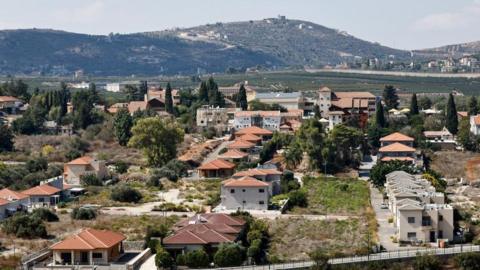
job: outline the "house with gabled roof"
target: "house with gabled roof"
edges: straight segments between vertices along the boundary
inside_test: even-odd
[[[123,253],[123,242],[126,238],[123,234],[111,231],[87,228],[76,234],[69,237],[57,243],[53,244],[50,248],[53,254],[53,260],[52,265],[103,265],[111,263],[120,257]]]
[[[236,140],[229,144],[228,144],[226,148],[229,149],[236,149],[248,153],[253,151],[256,145],[256,144],[251,142],[245,141],[241,139],[236,139]]]
[[[199,176],[201,177],[212,178],[223,178],[230,177],[234,172],[234,170],[236,166],[235,164],[225,160],[221,159],[215,159],[215,160],[202,164],[201,166],[197,168]]]
[[[378,151],[378,159],[385,162],[394,160],[407,161],[413,164],[417,163],[416,162],[416,150],[417,149],[413,148],[414,138],[408,136],[398,132],[396,132],[391,134],[384,137],[380,138],[381,147]]]
[[[21,193],[29,197],[29,206],[33,208],[49,207],[57,205],[60,202],[62,189],[57,188],[52,186],[48,184],[42,184],[23,191]]]
[[[275,169],[254,168],[246,170],[237,172],[231,178],[238,179],[244,177],[252,177],[258,180],[265,182],[269,184],[272,195],[276,195],[281,193],[281,180],[282,172]]]
[[[234,115],[233,127],[237,130],[239,130],[251,127],[257,127],[262,129],[266,129],[270,131],[274,131],[279,130],[281,123],[281,116],[280,111],[236,111]],[[252,133],[252,134],[259,135],[259,134]]]
[[[0,209],[0,220],[1,220],[14,214],[15,212],[20,211],[27,210],[29,206],[29,196],[13,190],[6,188],[0,190],[0,199],[2,202]]]
[[[198,214],[188,219],[177,222],[174,226],[174,230],[173,234],[163,239],[163,246],[176,257],[176,255],[200,249],[203,249],[213,254],[220,244],[231,243],[239,241],[239,237],[244,229],[246,224],[244,220],[238,217],[234,217],[226,214],[218,213],[207,213],[205,214]]]
[[[221,210],[234,210],[232,211],[240,210],[244,211],[253,210],[268,210],[268,204],[271,194],[270,184],[249,176],[245,176],[240,178],[232,178],[222,182],[221,191],[221,204],[218,208]]]
[[[64,171],[63,175],[65,183],[70,185],[81,186],[81,177],[88,174],[94,174],[98,179],[103,179],[107,176],[108,172],[104,161],[101,161],[89,156],[84,156],[73,160],[69,162],[64,165]]]
[[[238,149],[229,149],[224,153],[219,155],[218,157],[221,159],[222,159],[226,160],[230,162],[234,162],[247,161],[249,154]]]

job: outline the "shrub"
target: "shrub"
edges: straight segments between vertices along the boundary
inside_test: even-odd
[[[152,239],[153,237],[162,239],[164,238],[168,235],[169,229],[165,224],[161,224],[157,227],[148,226],[145,238],[145,247],[149,247],[152,251],[152,253],[156,253],[157,244],[158,245],[162,243],[156,239]]]
[[[214,256],[214,262],[217,266],[222,267],[240,266],[243,263],[245,255],[245,252],[243,247],[237,244],[222,244],[217,251]]]
[[[178,266],[182,266],[186,265],[186,256],[183,254],[179,254],[178,256],[177,254],[176,263]]]
[[[86,175],[82,175],[80,178],[82,185],[87,186],[101,186],[103,185],[103,181],[93,174],[84,174]]]
[[[466,270],[471,270],[480,269],[480,255],[479,253],[475,253],[471,252],[473,253],[469,253],[459,254],[454,257],[455,264],[459,269]]]
[[[310,253],[309,254],[310,259],[314,261],[315,265],[311,268],[313,269],[318,270],[328,269],[329,268],[329,264],[328,261],[330,256],[323,250],[319,248],[317,248],[317,249]]]
[[[157,252],[155,256],[155,265],[159,268],[165,268],[163,269],[170,268],[173,264],[173,259],[169,253],[167,251],[160,247],[158,247],[157,250]]]
[[[129,167],[127,163],[123,161],[120,160],[120,161],[115,162],[115,169],[117,173],[122,174],[127,172]]]
[[[90,220],[95,219],[97,214],[95,210],[88,208],[74,208],[71,213],[71,217],[72,219],[81,220]]]
[[[3,226],[4,232],[8,234],[12,234],[20,238],[30,238],[28,239],[39,237],[43,238],[47,237],[47,233],[46,228],[41,218],[37,216],[29,214],[22,213],[18,213],[3,222]]]
[[[207,253],[202,249],[200,249],[187,253],[185,257],[185,263],[189,268],[193,268],[208,267],[209,263],[209,257]]]
[[[125,185],[121,185],[114,188],[111,194],[111,199],[115,201],[124,202],[136,203],[140,201],[141,200],[143,196],[142,195],[139,191],[135,189]]]
[[[48,164],[47,160],[43,157],[39,157],[37,158],[33,158],[28,160],[26,164],[26,167],[28,171],[32,173],[34,172],[43,171],[47,170],[48,166]]]
[[[415,259],[414,264],[414,269],[417,270],[435,270],[440,269],[440,262],[438,258],[432,255],[428,254],[418,254]]]
[[[293,206],[306,207],[308,204],[307,199],[307,195],[305,191],[301,190],[294,190],[289,192],[289,204],[292,208]]]
[[[50,222],[54,222],[59,221],[59,219],[57,215],[49,209],[45,208],[39,208],[34,210],[33,209],[32,215],[33,215],[39,218],[44,221]]]

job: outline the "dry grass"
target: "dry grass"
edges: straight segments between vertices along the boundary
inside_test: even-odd
[[[466,178],[466,167],[467,161],[471,159],[476,157],[480,157],[480,155],[475,153],[470,152],[448,151],[440,151],[434,153],[432,157],[431,168],[441,174],[447,178]],[[479,174],[477,178],[480,178]]]
[[[333,252],[339,255],[349,255],[358,253],[367,246],[367,242],[363,240],[368,230],[368,225],[366,221],[358,218],[354,218],[343,221],[316,221],[299,218],[291,218],[287,219],[278,219],[271,221],[269,231],[271,236],[270,255],[277,259],[282,261],[301,260],[309,259],[308,253],[313,251],[317,248],[321,248],[327,251]]]

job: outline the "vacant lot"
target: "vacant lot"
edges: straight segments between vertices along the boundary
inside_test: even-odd
[[[466,166],[468,161],[476,157],[480,157],[480,155],[475,153],[470,152],[448,151],[440,151],[434,153],[431,158],[431,168],[441,174],[447,178],[466,178]],[[475,177],[480,178],[480,174]]]
[[[347,179],[318,177],[316,178],[304,178],[304,188],[307,192],[308,206],[307,208],[294,208],[291,212],[298,214],[311,214],[344,215],[353,215],[358,216],[363,215],[370,206],[369,199],[369,189],[366,182],[355,179],[345,178]]]
[[[362,253],[368,245],[368,238],[366,237],[368,230],[368,224],[363,218],[354,218],[343,221],[315,221],[299,218],[290,218],[288,219],[278,219],[271,221],[269,230],[271,237],[271,243],[269,253],[273,258],[284,261],[309,259],[308,253],[318,248],[322,248],[326,251],[335,253],[339,255],[343,254],[348,255]]]

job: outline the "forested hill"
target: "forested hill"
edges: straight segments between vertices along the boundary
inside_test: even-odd
[[[224,72],[228,67],[239,68],[254,67],[258,65],[268,67],[336,64],[354,56],[383,58],[393,55],[398,59],[405,59],[409,57],[409,52],[390,48],[356,38],[346,33],[305,21],[281,19],[264,19],[266,20],[229,23],[220,23],[184,29],[167,30],[155,32],[101,36],[72,33],[61,31],[38,29],[0,31],[0,74],[22,74],[69,75],[82,68],[87,75],[123,75],[192,74],[199,70],[209,72]]]

